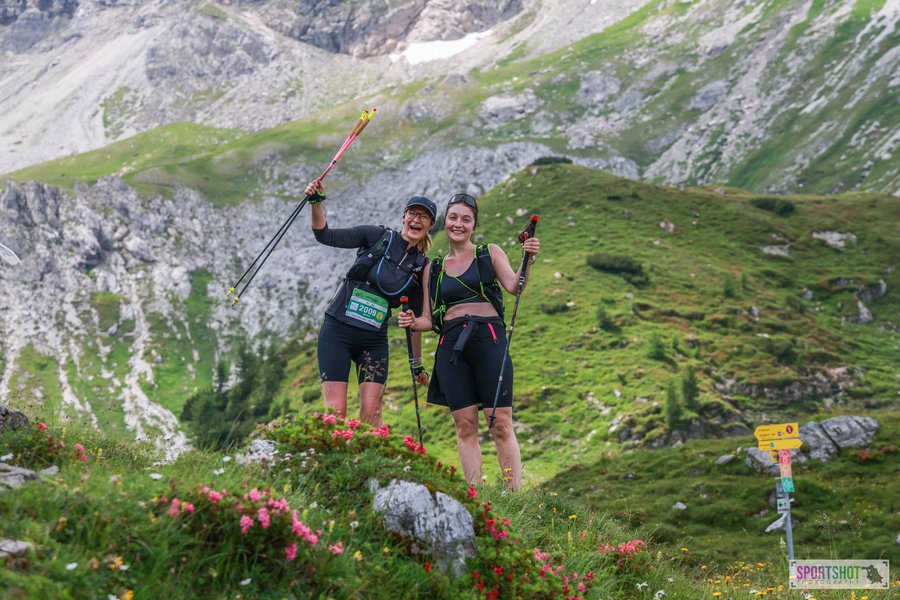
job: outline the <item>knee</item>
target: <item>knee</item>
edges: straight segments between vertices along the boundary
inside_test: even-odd
[[[471,440],[477,438],[477,421],[474,422],[466,420],[467,421],[456,421],[456,427],[457,437],[461,440]]]
[[[496,441],[505,441],[514,438],[514,430],[510,419],[497,418],[492,426],[491,431],[492,438]]]

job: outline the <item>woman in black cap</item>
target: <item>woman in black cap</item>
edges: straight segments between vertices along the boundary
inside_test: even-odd
[[[425,255],[431,244],[430,231],[435,221],[436,205],[428,199],[417,195],[407,202],[400,231],[378,226],[360,226],[343,229],[332,229],[328,227],[322,203],[325,199],[324,188],[320,180],[314,180],[305,188],[305,193],[314,199],[310,201],[312,230],[318,242],[331,246],[358,249],[357,258],[326,311],[318,339],[318,362],[325,398],[325,406],[340,416],[346,416],[350,362],[355,364],[360,396],[360,419],[375,426],[381,425],[381,397],[388,373],[388,348],[387,323],[391,309],[399,308],[401,296],[408,296],[414,310],[421,313],[423,301],[422,275],[428,260]],[[428,377],[421,363],[421,335],[413,335],[414,356],[418,357],[418,364],[414,364],[418,381],[427,385]]]
[[[503,372],[507,375],[499,392],[495,420],[491,431],[506,486],[513,491],[521,488],[521,456],[512,421],[512,363],[505,351],[506,339],[501,288],[512,294],[517,293],[519,276],[512,267],[505,251],[495,244],[474,244],[471,239],[478,222],[477,200],[467,194],[455,194],[448,202],[444,225],[450,248],[447,257],[433,260],[425,275],[426,306],[431,308],[416,319],[412,310],[399,313],[399,325],[421,331],[433,328],[440,334],[433,373],[428,393],[428,402],[449,407],[456,427],[460,463],[467,483],[479,483],[482,477],[482,456],[478,436],[479,411],[492,409],[504,358],[506,362]],[[523,251],[531,255],[528,270],[540,248],[538,238],[529,238],[523,242]]]

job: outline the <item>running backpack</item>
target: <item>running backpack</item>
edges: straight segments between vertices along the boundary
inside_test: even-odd
[[[475,262],[480,288],[476,295],[491,303],[502,320],[504,316],[504,309],[501,289],[497,281],[488,245],[482,244],[476,246],[475,253]],[[432,330],[439,334],[443,330],[444,316],[452,305],[439,301],[440,285],[444,272],[443,265],[444,257],[437,257],[431,261],[430,270],[429,293],[432,303],[431,315],[432,319]],[[485,275],[489,276],[489,281],[485,283]]]
[[[416,259],[411,269],[407,269],[403,264],[391,262],[389,250],[396,232],[389,228],[384,227],[381,238],[370,246],[359,249],[356,260],[346,274],[346,279],[352,281],[366,282],[370,285],[388,300],[392,308],[400,307],[399,298],[413,281],[416,275],[423,270],[427,262],[427,257],[420,254]],[[381,268],[385,259],[404,273],[403,281],[388,282],[384,286],[381,275]]]

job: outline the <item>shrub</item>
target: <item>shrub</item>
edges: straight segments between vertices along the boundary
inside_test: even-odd
[[[734,278],[731,273],[726,273],[723,279],[723,296],[727,298],[734,298],[736,295],[735,289]]]
[[[698,397],[699,399],[699,383],[695,372],[692,368],[688,368],[685,372],[682,379],[682,397],[686,406],[693,411],[698,412],[699,406]]]
[[[659,360],[666,358],[665,349],[665,345],[661,336],[655,330],[648,339],[647,344],[647,356],[652,359]]]
[[[556,156],[544,156],[546,157],[541,157],[532,162],[530,166],[537,166],[555,164],[572,164],[572,160],[566,157]]]
[[[614,320],[602,304],[598,306],[597,313],[597,317],[598,325],[601,329],[608,330],[614,328]]]
[[[667,422],[670,429],[675,428],[681,420],[682,414],[682,407],[678,397],[675,385],[673,381],[670,381],[667,388],[665,402],[665,407]]]
[[[554,303],[545,303],[540,305],[540,309],[543,313],[548,314],[555,314],[569,311],[570,307],[564,302],[558,302]]]
[[[795,212],[795,207],[793,203],[785,199],[774,197],[764,197],[762,198],[754,198],[751,202],[754,207],[772,212],[780,216],[785,216]]]
[[[604,253],[596,253],[588,256],[586,260],[589,266],[599,271],[621,275],[627,281],[635,285],[640,285],[649,282],[649,278],[644,271],[641,263],[633,258],[627,256]]]

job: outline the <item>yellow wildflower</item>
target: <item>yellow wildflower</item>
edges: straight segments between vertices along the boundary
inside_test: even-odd
[[[133,600],[134,595],[134,591],[129,589],[121,596],[121,600]]]
[[[569,520],[573,520],[577,519],[577,515],[573,514],[571,515],[569,515],[568,518]]]
[[[354,553],[353,558],[358,562],[362,561],[363,557],[362,556],[361,551],[358,550]]]

